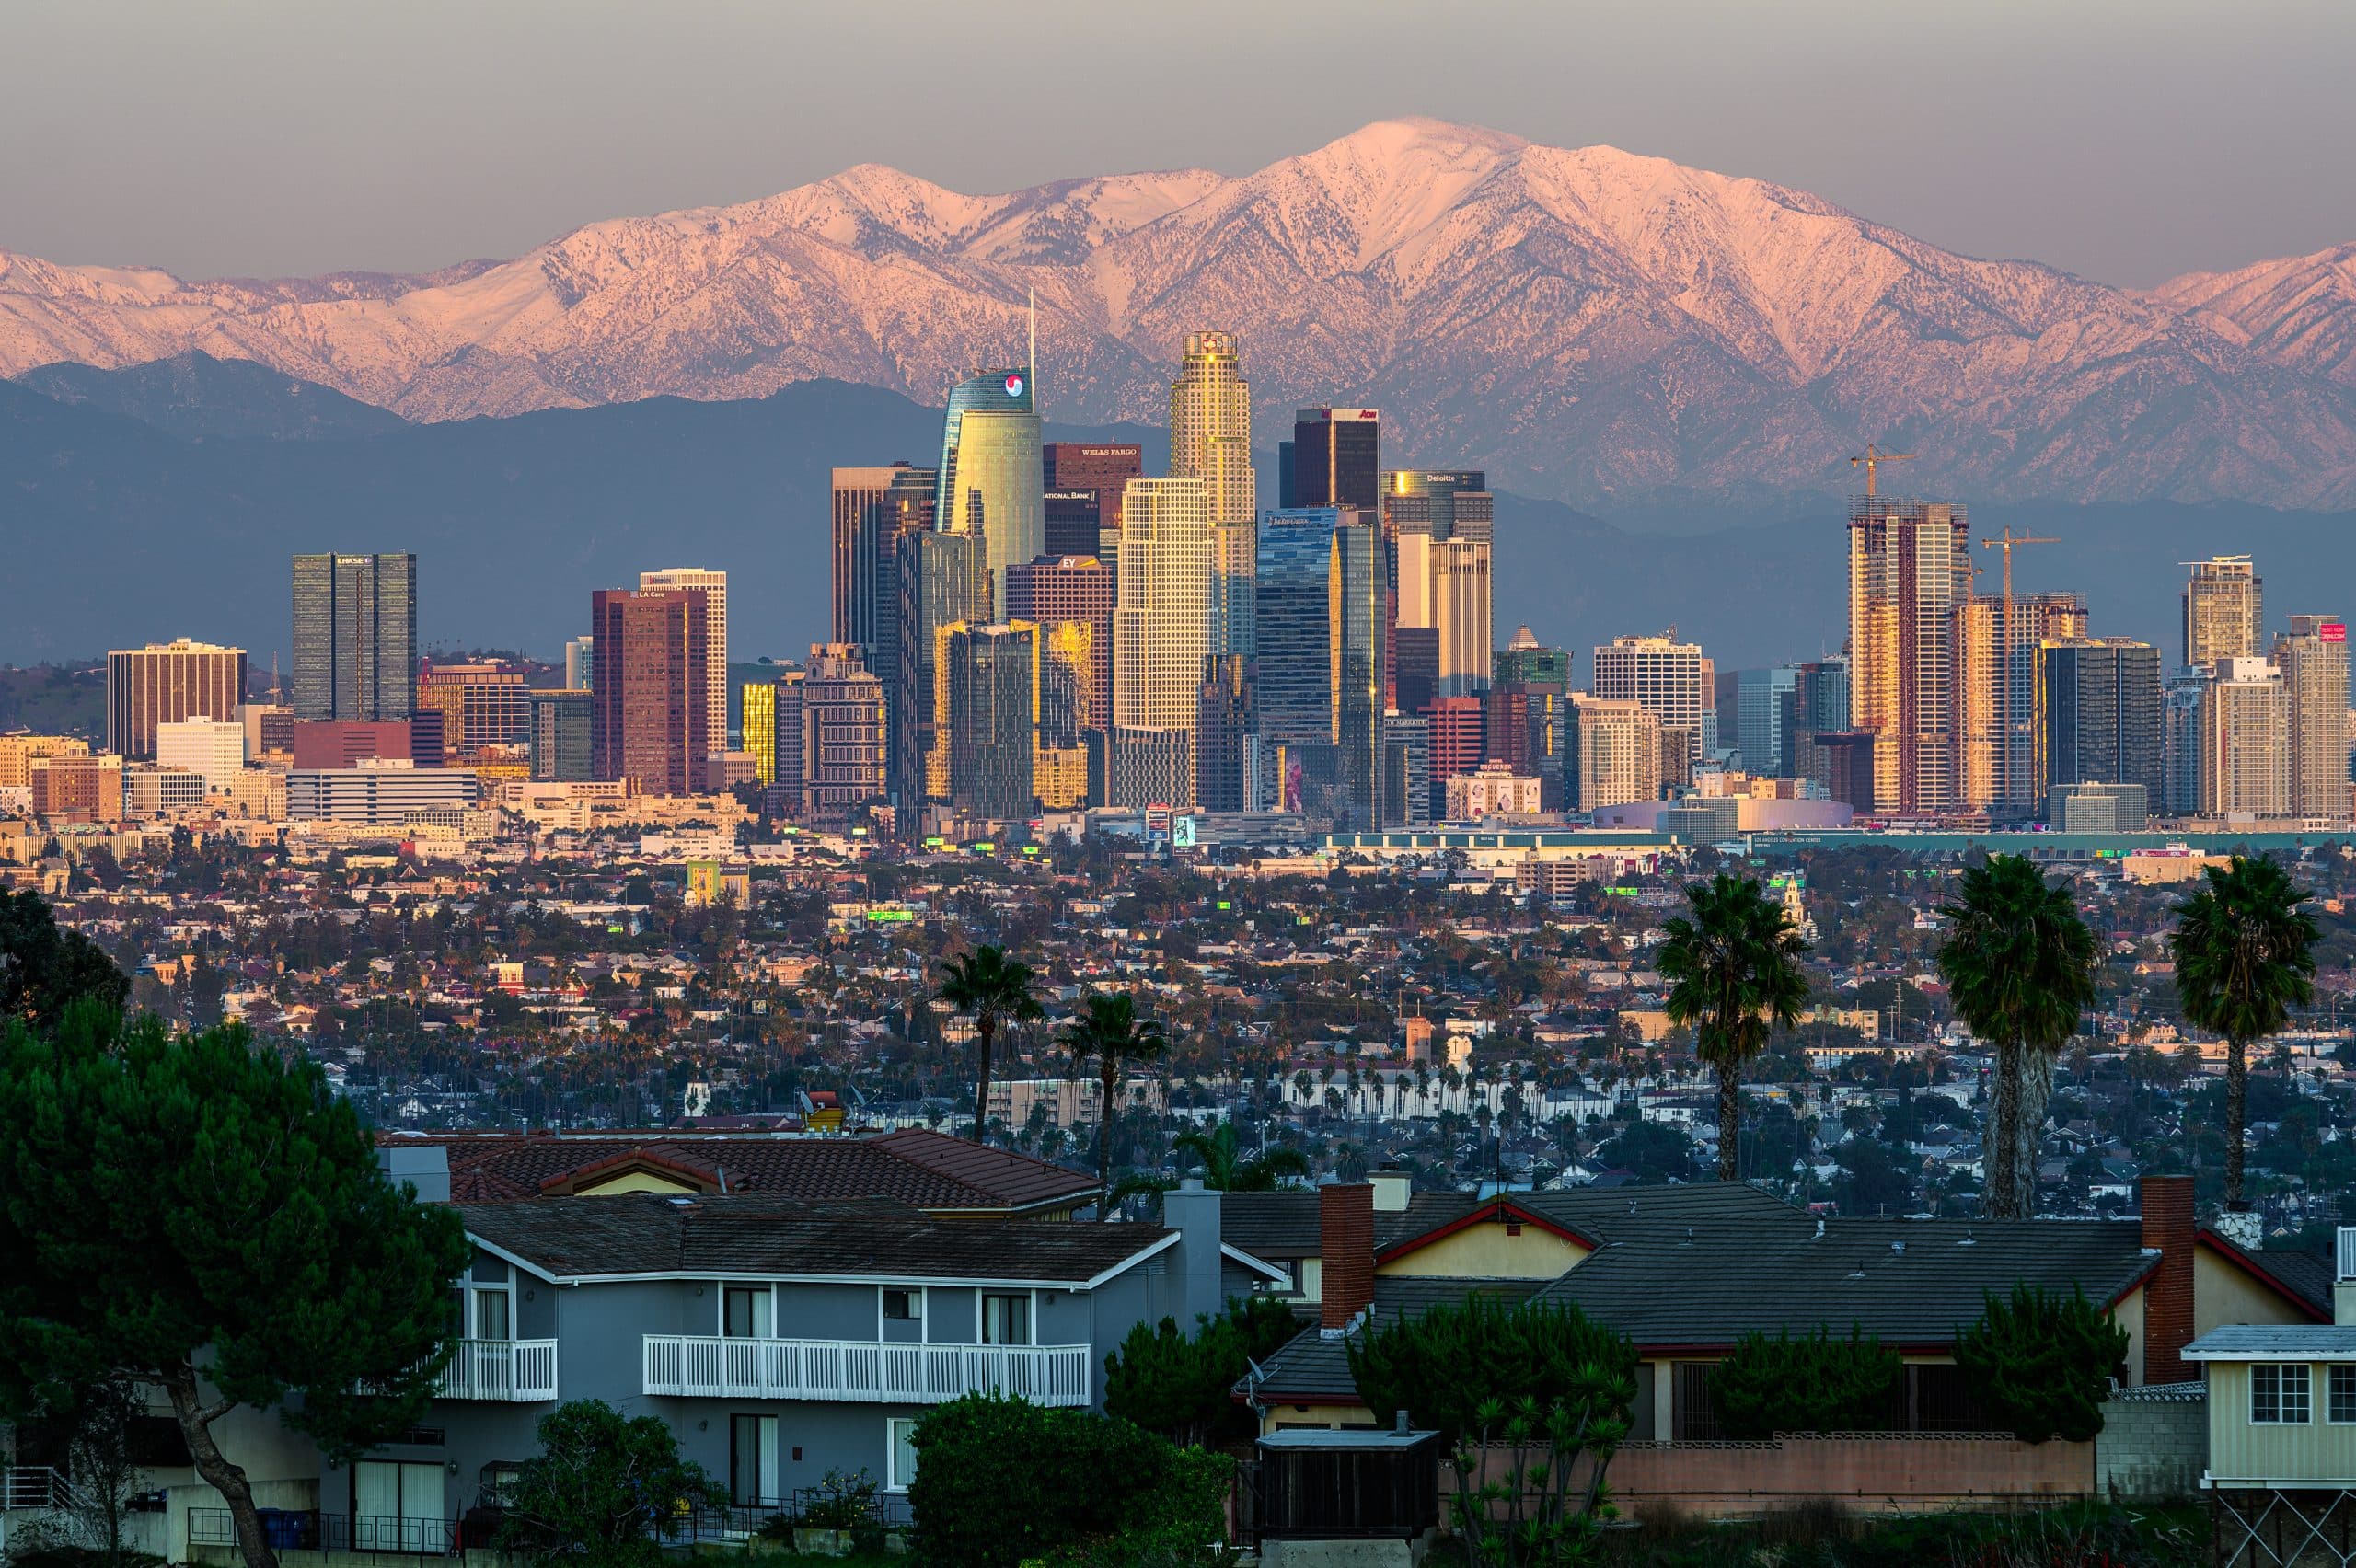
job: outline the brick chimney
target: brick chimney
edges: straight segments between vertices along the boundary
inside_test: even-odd
[[[1327,1185],[1320,1189],[1320,1245],[1322,1262],[1321,1328],[1336,1332],[1345,1328],[1372,1302],[1374,1265],[1374,1189],[1369,1183]]]
[[[2182,1360],[2181,1354],[2194,1337],[2194,1243],[2196,1235],[2193,1179],[2185,1175],[2143,1176],[2141,1182],[2142,1247],[2160,1252],[2159,1264],[2145,1288],[2143,1343],[2143,1380],[2152,1385],[2198,1379],[2201,1369]]]

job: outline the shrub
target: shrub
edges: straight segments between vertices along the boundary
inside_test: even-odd
[[[1230,1389],[1248,1371],[1250,1362],[1265,1358],[1300,1332],[1300,1325],[1285,1304],[1269,1297],[1230,1300],[1226,1311],[1217,1319],[1199,1318],[1194,1337],[1182,1336],[1173,1320],[1136,1324],[1118,1350],[1107,1357],[1106,1412],[1186,1444],[1200,1444],[1218,1436],[1248,1437],[1253,1429],[1249,1412],[1234,1401]]]
[[[852,1530],[867,1527],[877,1520],[878,1482],[863,1469],[850,1474],[830,1470],[801,1506],[792,1523],[799,1528],[814,1529]]]
[[[2068,1297],[2022,1282],[2004,1299],[1989,1292],[1981,1317],[1970,1329],[1958,1331],[1957,1362],[1969,1373],[1984,1401],[2020,1439],[2034,1444],[2058,1437],[2070,1441],[2090,1441],[2103,1427],[2101,1405],[2128,1350],[2129,1337],[2107,1310],[2096,1309],[2075,1286]]]
[[[920,1419],[912,1438],[918,1462],[907,1493],[929,1556],[945,1562],[1007,1568],[1091,1538],[1119,1536],[1172,1482],[1180,1454],[1174,1445],[1126,1421],[1080,1412],[1042,1407],[1005,1395],[972,1395],[934,1407]]]
[[[660,1561],[659,1539],[676,1534],[690,1506],[719,1501],[722,1492],[699,1466],[680,1458],[673,1429],[657,1416],[627,1417],[599,1400],[566,1401],[537,1423],[540,1455],[525,1462],[512,1492],[501,1532],[501,1547],[539,1562],[566,1563],[571,1568],[636,1568]]]
[[[1772,1339],[1757,1332],[1743,1335],[1729,1356],[1713,1370],[1711,1388],[1728,1439],[1766,1438],[1782,1432],[1865,1432],[1888,1430],[1902,1366],[1896,1355],[1854,1326],[1847,1340],[1834,1340],[1820,1324],[1810,1334],[1796,1340],[1784,1330]]]

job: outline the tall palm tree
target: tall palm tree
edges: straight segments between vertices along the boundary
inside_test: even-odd
[[[1307,1178],[1311,1167],[1299,1150],[1280,1146],[1246,1159],[1241,1153],[1237,1130],[1232,1121],[1222,1121],[1207,1131],[1198,1128],[1183,1131],[1172,1139],[1172,1153],[1190,1153],[1203,1165],[1206,1188],[1230,1192],[1263,1192],[1276,1190],[1286,1178]]]
[[[1738,1148],[1738,1081],[1746,1064],[1763,1051],[1774,1029],[1796,1027],[1809,986],[1798,960],[1807,950],[1780,903],[1766,896],[1759,882],[1720,871],[1711,882],[1688,886],[1692,916],[1672,917],[1664,926],[1667,936],[1657,967],[1668,986],[1664,1008],[1671,1023],[1694,1028],[1697,1054],[1718,1078],[1719,1180],[1735,1181]]]
[[[942,966],[939,996],[954,1009],[973,1016],[977,1037],[976,1101],[972,1140],[984,1142],[996,1032],[1001,1021],[1028,1021],[1042,1017],[1042,1010],[1031,993],[1034,974],[1029,966],[1010,957],[997,945],[982,945],[964,957],[949,959]]]
[[[2207,887],[2177,907],[2177,925],[2171,940],[2177,986],[2186,1020],[2224,1037],[2228,1043],[2225,1199],[2228,1208],[2243,1208],[2248,1045],[2285,1028],[2290,1007],[2311,1001],[2317,930],[2314,919],[2297,907],[2309,895],[2270,859],[2236,857],[2224,868],[2206,868]]]
[[[1101,1090],[1097,1149],[1101,1192],[1100,1219],[1110,1220],[1112,1206],[1112,1132],[1119,1087],[1129,1066],[1161,1057],[1169,1043],[1158,1020],[1138,1018],[1132,994],[1088,996],[1079,1015],[1064,1032],[1063,1042],[1078,1065],[1094,1059]]]
[[[2034,1210],[2038,1152],[2054,1059],[2096,997],[2096,942],[2065,886],[2051,885],[2025,857],[1998,855],[1963,872],[1960,899],[1943,911],[1953,924],[1936,960],[1956,1013],[1996,1055],[1987,1137],[1983,1210],[1992,1218],[2027,1218]]]

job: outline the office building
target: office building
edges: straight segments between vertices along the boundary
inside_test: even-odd
[[[1039,676],[1038,629],[1028,622],[983,626],[953,625],[944,629],[941,673],[949,740],[951,800],[959,812],[990,821],[1027,820],[1034,813]]]
[[[1057,745],[1077,745],[1079,732],[1109,726],[1112,700],[1112,634],[1115,581],[1112,570],[1091,554],[1045,558],[1009,568],[1005,618],[1037,625],[1042,632],[1042,728]],[[1067,684],[1073,688],[1068,698],[1061,690]]]
[[[2053,803],[2071,785],[2135,785],[2147,807],[2163,797],[2160,652],[2154,645],[2125,638],[2081,639],[2039,643],[2035,687],[2041,696],[2043,736],[2038,750],[2047,772],[2039,795],[2048,820],[2060,825]]]
[[[201,775],[181,767],[149,763],[125,765],[122,778],[122,816],[134,821],[162,817],[171,813],[204,805],[207,793],[206,780]]]
[[[2073,592],[2040,592],[2015,597],[2004,639],[1996,704],[2000,742],[1994,755],[1995,778],[1992,804],[2002,803],[2008,814],[2020,815],[2038,809],[2047,790],[2050,768],[2045,752],[2047,698],[2039,683],[2043,667],[2039,651],[2046,642],[2074,642],[2089,637],[2088,616],[2084,596]]]
[[[2050,824],[2058,831],[2067,833],[2141,832],[2150,827],[2150,796],[2144,786],[2138,784],[2101,783],[2074,783],[2057,786],[2048,807]]]
[[[1187,336],[1179,374],[1171,387],[1171,477],[1201,479],[1210,506],[1213,563],[1210,651],[1250,657],[1253,651],[1253,622],[1255,605],[1252,577],[1256,562],[1256,491],[1253,463],[1250,391],[1232,335],[1222,331],[1198,331]]]
[[[1660,719],[1642,704],[1633,699],[1610,699],[1575,693],[1571,699],[1571,776],[1565,780],[1571,809],[1588,813],[1604,807],[1657,800],[1660,794]]]
[[[563,647],[564,689],[586,691],[593,686],[595,669],[595,645],[593,637],[583,635],[568,640]]]
[[[2237,657],[2217,660],[2202,694],[2200,720],[2200,810],[2205,815],[2230,817],[2285,817],[2291,813],[2290,695],[2275,664],[2264,659]]]
[[[791,672],[779,686],[780,725],[791,709],[802,744],[798,775],[801,783],[803,815],[814,823],[843,823],[887,797],[884,694],[879,678],[862,663],[858,644],[812,645],[807,664],[797,679]]]
[[[525,673],[521,668],[498,663],[430,664],[423,665],[417,681],[417,711],[433,710],[441,715],[445,747],[451,755],[468,755],[489,746],[514,744],[527,738],[531,721]]]
[[[292,767],[315,771],[350,768],[367,759],[406,761],[414,767],[432,769],[444,767],[445,752],[438,711],[404,721],[294,721],[290,730],[288,754]]]
[[[899,546],[899,608],[896,616],[898,694],[891,709],[887,767],[904,832],[918,826],[927,801],[946,801],[949,788],[949,759],[936,709],[936,660],[941,628],[953,624],[989,624],[994,597],[987,570],[984,539],[976,534],[929,531],[902,536]]]
[[[933,526],[939,532],[974,535],[983,541],[986,570],[995,603],[1004,602],[1004,573],[1010,566],[1034,559],[1045,551],[1041,430],[1028,370],[993,369],[974,372],[952,388],[945,421]]]
[[[1496,685],[1525,685],[1549,687],[1567,698],[1572,684],[1572,658],[1566,650],[1542,645],[1528,625],[1519,627],[1506,647],[1496,653],[1493,673]]]
[[[1392,662],[1388,701],[1393,711],[1419,713],[1438,698],[1439,633],[1437,628],[1426,626],[1394,626],[1392,635]]]
[[[597,779],[629,781],[637,793],[668,796],[693,794],[704,788],[711,753],[722,748],[713,737],[708,592],[700,587],[595,591],[590,614],[600,658],[599,676],[593,691],[593,767]]]
[[[1322,408],[1299,409],[1296,416],[1292,445],[1289,508],[1337,507],[1364,510],[1380,516],[1382,488],[1380,419],[1378,409]]]
[[[229,720],[244,702],[248,657],[243,650],[182,640],[108,652],[106,749],[129,760],[155,759],[158,726],[195,717]]]
[[[202,717],[166,721],[156,727],[156,761],[161,767],[197,775],[208,790],[227,790],[245,767],[245,726],[237,721]]]
[[[417,658],[417,566],[414,553],[295,555],[293,567],[294,707],[298,721],[390,721],[411,717],[415,693],[413,674]]]
[[[1383,678],[1381,660],[1387,605],[1379,525],[1369,512],[1323,507],[1272,511],[1259,528],[1256,595],[1259,641],[1255,685],[1259,731],[1265,740],[1299,749],[1305,779],[1324,804],[1312,801],[1305,809],[1343,825],[1371,829],[1381,821]]]
[[[1385,768],[1384,823],[1385,827],[1420,826],[1433,821],[1431,792],[1431,720],[1426,714],[1387,713],[1384,720]]]
[[[1871,816],[1878,792],[1876,773],[1877,738],[1872,732],[1854,731],[1818,733],[1813,742],[1823,758],[1822,780],[1829,799],[1851,806],[1858,816]]]
[[[1493,663],[1491,548],[1487,541],[1459,537],[1432,545],[1430,623],[1437,634],[1437,691],[1440,697],[1478,696],[1489,686]]]
[[[730,706],[728,596],[727,572],[699,568],[675,568],[641,572],[639,586],[641,591],[690,590],[704,594],[706,650],[703,667],[704,732],[710,755],[727,750]],[[707,786],[702,775],[710,764],[710,756],[699,758],[693,787],[699,790]]]
[[[1794,734],[1796,728],[1798,672],[1792,665],[1737,672],[1738,729],[1737,743],[1743,768],[1753,775],[1767,778],[1791,777],[1796,758]]]
[[[1429,819],[1438,820],[1446,814],[1448,780],[1475,771],[1484,761],[1486,716],[1481,698],[1462,697],[1437,699],[1424,710],[1427,744],[1426,775],[1428,788],[1426,809]]]
[[[0,734],[0,789],[29,789],[34,760],[52,756],[89,756],[90,744],[80,738],[52,735]]]
[[[1544,793],[1543,810],[1565,809],[1565,753],[1568,736],[1568,697],[1550,685],[1518,682],[1493,686],[1482,698],[1484,715],[1484,761],[1499,765],[1516,775],[1538,778]]]
[[[1956,775],[1958,610],[1972,594],[1968,516],[1963,506],[1888,497],[1854,497],[1848,519],[1852,719],[1854,726],[1877,736],[1875,772],[1878,811],[1910,814],[1952,812],[1959,806]]]
[[[776,727],[777,664],[765,663],[756,666],[737,666],[741,670],[757,670],[756,677],[743,680],[736,687],[737,732],[738,747],[752,757],[756,781],[765,786],[775,782]]]
[[[1101,556],[1108,535],[1116,540],[1121,527],[1121,505],[1127,480],[1143,476],[1141,447],[1136,444],[1045,443],[1042,448],[1043,484],[1045,493],[1044,553],[1049,556]]]
[[[2183,668],[2171,672],[2163,681],[2161,694],[2162,792],[2156,804],[2165,815],[2180,817],[2198,814],[2201,809],[2202,720],[2206,689],[2213,670]]]
[[[2183,664],[2211,670],[2219,660],[2261,656],[2262,580],[2256,574],[2252,557],[2238,554],[2186,563],[2190,574],[2181,596]]]
[[[293,821],[329,821],[380,826],[396,826],[421,820],[445,820],[476,805],[480,796],[480,782],[474,773],[460,769],[421,769],[398,759],[369,759],[352,768],[318,770],[298,768],[287,774],[287,814]]]
[[[898,660],[899,552],[904,536],[933,528],[939,476],[936,470],[897,462],[883,467],[837,467],[832,473],[831,502],[833,528],[832,641],[864,646],[869,668],[884,682],[887,695],[895,693]]]
[[[1715,715],[1715,666],[1697,644],[1675,642],[1672,635],[1616,637],[1611,643],[1594,648],[1594,697],[1606,701],[1633,702],[1665,727],[1678,727],[1692,735],[1693,759],[1697,761],[1715,749],[1717,725]],[[1565,656],[1564,666],[1567,686],[1568,660]]]
[[[1403,533],[1420,533],[1438,541],[1462,537],[1494,543],[1494,496],[1488,490],[1483,470],[1387,470],[1381,476],[1381,511],[1386,538],[1394,539]]]
[[[1108,805],[1128,809],[1167,808],[1192,811],[1195,785],[1192,728],[1114,728],[1107,738],[1104,795]]]
[[[1196,724],[1196,804],[1201,811],[1218,813],[1246,811],[1253,791],[1247,786],[1247,771],[1252,762],[1252,739],[1256,732],[1256,705],[1251,662],[1237,654],[1222,653],[1208,656],[1199,691]]]
[[[1210,653],[1214,542],[1208,488],[1199,478],[1133,479],[1125,494],[1123,539],[1114,614],[1113,729],[1126,732],[1174,732],[1190,736],[1195,721],[1204,661]],[[1114,783],[1162,776],[1126,769],[1115,760]],[[1187,789],[1159,803],[1192,806],[1191,775]],[[1154,768],[1165,768],[1172,747],[1156,740]],[[1184,750],[1192,767],[1191,744]],[[1142,803],[1116,799],[1114,804]]]
[[[1473,679],[1457,665],[1467,648],[1477,647],[1484,661],[1489,658],[1495,593],[1487,579],[1494,550],[1494,501],[1481,471],[1391,470],[1380,475],[1382,529],[1392,614],[1385,642],[1392,677],[1386,701],[1403,710],[1412,710],[1396,687],[1402,663],[1397,635],[1402,628],[1431,628],[1445,651],[1435,656],[1435,684],[1446,695],[1474,695],[1488,684],[1487,672]],[[1478,583],[1456,575],[1444,589],[1438,576],[1444,567],[1453,574],[1478,571]],[[1461,596],[1477,586],[1477,604]],[[1459,547],[1452,560],[1447,553],[1449,546]],[[1421,655],[1420,638],[1413,652]]]
[[[52,821],[86,824],[117,821],[122,813],[125,760],[112,753],[57,753],[32,755],[28,762],[28,787],[33,813]]]
[[[273,761],[283,761],[291,753],[294,720],[291,709],[272,704],[247,703],[240,708],[237,717],[244,733],[245,759],[249,766]]]
[[[2274,662],[2280,671],[2288,699],[2290,813],[2295,816],[2337,821],[2349,817],[2350,805],[2348,717],[2350,677],[2346,624],[2336,617],[2296,614],[2289,618],[2289,631],[2274,642]]]
[[[531,691],[528,699],[531,721],[530,759],[531,776],[535,780],[585,781],[595,778],[593,700],[589,690],[564,689]]]
[[[1447,784],[1446,820],[1452,823],[1476,823],[1494,817],[1538,815],[1543,809],[1542,782],[1537,777],[1519,775],[1507,765],[1492,759],[1472,773],[1451,778]]]

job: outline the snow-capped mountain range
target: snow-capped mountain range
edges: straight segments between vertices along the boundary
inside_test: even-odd
[[[259,363],[423,421],[652,398],[744,398],[817,377],[869,383],[936,403],[960,370],[1021,355],[1029,295],[1037,294],[1040,381],[1049,412],[1067,421],[1161,420],[1183,334],[1216,325],[1242,334],[1264,447],[1288,432],[1291,409],[1327,401],[1382,408],[1388,453],[1403,462],[1487,467],[1493,486],[1598,509],[1711,505],[1839,487],[1845,456],[1870,437],[1920,455],[1906,484],[1972,499],[2244,501],[2296,508],[2356,508],[2356,245],[2130,292],[2024,261],[1981,261],[1943,250],[1798,190],[1599,146],[1564,150],[1451,123],[1388,121],[1240,179],[1197,170],[1096,178],[976,198],[872,164],[759,202],[593,224],[509,261],[472,261],[426,274],[186,282],[151,268],[60,265],[0,250],[0,376],[62,361],[114,368],[194,352]]]

